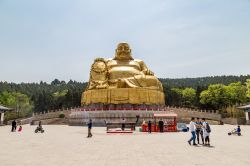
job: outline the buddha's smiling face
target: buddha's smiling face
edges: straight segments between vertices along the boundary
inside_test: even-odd
[[[126,43],[122,43],[118,44],[116,51],[116,55],[115,59],[122,60],[132,60],[133,58],[131,56],[131,50],[128,44]]]

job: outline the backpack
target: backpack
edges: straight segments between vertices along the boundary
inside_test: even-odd
[[[210,125],[207,123],[206,124],[206,129],[207,133],[210,133],[211,131]]]

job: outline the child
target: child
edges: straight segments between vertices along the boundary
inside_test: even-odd
[[[23,131],[22,130],[22,126],[20,124],[18,131],[19,132]]]
[[[239,135],[241,132],[240,126],[238,126],[236,130],[236,131]]]

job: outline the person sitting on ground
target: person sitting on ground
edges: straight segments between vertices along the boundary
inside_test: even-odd
[[[236,131],[238,134],[241,133],[241,129],[239,125],[236,130]]]
[[[22,130],[22,126],[20,124],[18,131],[19,132],[23,131]]]
[[[42,122],[40,120],[39,123],[37,127],[38,130],[42,130],[43,129],[42,126]]]

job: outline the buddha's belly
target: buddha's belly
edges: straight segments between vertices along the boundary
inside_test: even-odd
[[[109,71],[109,79],[112,80],[118,79],[121,78],[127,78],[132,77],[136,75],[139,75],[140,73],[141,72],[137,69],[133,67],[127,66],[118,66],[111,68]]]

